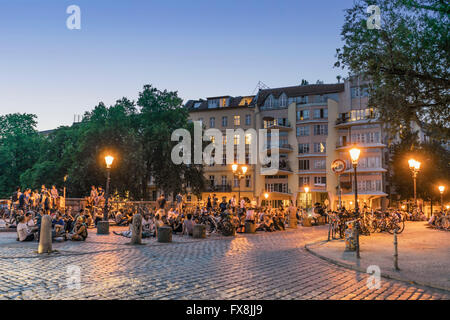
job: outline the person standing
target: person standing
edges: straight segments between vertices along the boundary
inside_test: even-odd
[[[165,214],[165,210],[166,202],[165,196],[166,195],[162,194],[161,195],[157,201],[157,206],[158,210],[162,210],[163,214]]]
[[[182,195],[179,192],[176,196],[176,202],[177,206],[176,207],[178,211],[181,211],[182,207],[182,203],[183,199]]]
[[[50,192],[51,194],[51,198],[52,206],[53,208],[57,208],[57,201],[59,197],[59,194],[57,188],[53,185]]]

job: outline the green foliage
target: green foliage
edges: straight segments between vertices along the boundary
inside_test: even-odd
[[[171,160],[171,151],[176,142],[171,142],[171,133],[178,128],[194,129],[188,122],[188,112],[181,106],[182,102],[176,92],[160,91],[147,84],[140,93],[137,103],[126,98],[119,99],[113,106],[108,107],[101,103],[85,114],[83,121],[68,127],[60,127],[46,137],[39,136],[35,128],[36,124],[34,115],[7,115],[0,118],[0,150],[0,192],[2,197],[9,197],[16,186],[38,188],[43,184],[50,185],[54,184],[60,188],[64,186],[64,177],[68,174],[67,189],[69,197],[82,197],[88,195],[91,185],[104,185],[106,180],[105,155],[110,153],[115,159],[111,173],[111,190],[114,195],[133,200],[146,200],[150,197],[148,186],[151,176],[158,188],[169,194],[185,191],[188,180],[194,193],[199,194],[204,188],[203,169],[201,165],[175,165]]]
[[[32,167],[38,159],[40,147],[42,143],[42,139],[38,134],[36,130],[36,115],[16,113],[0,116],[0,197],[9,197],[12,193],[20,184],[20,174]]]
[[[449,20],[450,6],[448,1],[436,0],[357,0],[352,8],[347,10],[341,34],[344,42],[343,48],[337,49],[337,67],[347,67],[352,74],[363,74],[372,81],[369,104],[379,109],[383,118],[390,123],[392,133],[398,133],[401,127],[408,127],[411,121],[422,122],[433,128],[432,132],[436,137],[446,139],[450,138],[450,98],[449,94],[450,82],[449,77],[450,63]],[[370,15],[365,11],[369,5],[379,5],[381,17],[381,29],[368,29],[366,21]]]
[[[442,184],[448,186],[450,181],[450,153],[437,142],[431,142],[419,144],[417,141],[417,133],[409,132],[402,132],[401,141],[393,146],[394,151],[391,160],[391,174],[389,178],[395,189],[395,193],[399,194],[402,199],[413,199],[413,181],[412,174],[409,168],[408,160],[412,158],[421,162],[421,169],[417,177],[417,197],[427,200],[429,199],[438,200],[440,196],[437,187]]]

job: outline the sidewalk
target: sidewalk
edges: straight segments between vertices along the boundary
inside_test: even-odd
[[[393,243],[393,235],[386,233],[379,233],[360,237],[360,262],[356,259],[355,252],[345,252],[345,244],[343,240],[322,241],[305,245],[306,249],[314,254],[334,263],[364,272],[366,272],[368,266],[373,265],[379,266],[383,276],[395,279],[433,287],[450,291],[450,232],[431,229],[427,227],[425,222],[406,222],[406,227],[402,234],[398,235],[398,262],[400,271],[395,271],[393,261],[394,248]]]

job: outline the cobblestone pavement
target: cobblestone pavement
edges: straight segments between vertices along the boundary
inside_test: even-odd
[[[233,238],[214,237],[203,240],[196,240],[176,235],[172,244],[161,244],[152,239],[139,246],[126,245],[128,239],[113,235],[98,237],[93,229],[86,243],[55,243],[56,254],[37,256],[37,243],[16,243],[14,233],[0,233],[0,299],[389,299],[450,299],[450,293],[391,280],[381,279],[380,289],[369,289],[367,283],[368,275],[333,265],[305,251],[305,243],[325,238],[327,230],[321,226],[273,233],[261,233],[249,235],[239,235]],[[73,266],[78,266],[81,274],[80,288],[69,288],[67,281]]]

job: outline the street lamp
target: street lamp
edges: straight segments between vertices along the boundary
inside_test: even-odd
[[[241,172],[238,170],[239,168],[238,164],[233,164],[232,167],[232,169],[234,176],[238,178],[238,195],[239,207],[240,205],[241,198],[240,195],[240,191],[241,179],[244,178],[246,173],[248,169],[248,167],[244,165],[242,166],[241,167]]]
[[[304,190],[306,195],[306,208],[308,208],[308,194],[310,190],[309,186],[304,186]]]
[[[416,187],[416,181],[417,175],[420,170],[421,163],[420,162],[413,159],[410,159],[408,162],[410,170],[411,170],[413,176],[414,188],[414,205],[417,209],[417,204]]]
[[[355,200],[355,210],[357,217],[356,221],[355,222],[355,228],[356,248],[356,256],[359,260],[360,256],[359,241],[359,208],[357,194],[357,171],[358,161],[360,156],[361,150],[357,148],[353,148],[349,150],[349,151],[352,162],[352,163],[354,170],[354,182],[355,188],[354,186]]]
[[[357,148],[353,148],[349,151],[350,153],[350,155],[352,162],[354,170],[354,179],[355,189],[354,187],[355,193],[355,211],[359,214],[358,198],[357,191],[357,168],[358,162],[360,155],[361,150]]]
[[[269,195],[266,191],[266,193],[264,193],[264,197],[266,201],[266,207],[268,205],[267,201],[269,197]]]
[[[441,199],[441,210],[444,211],[443,200],[443,194],[445,190],[445,186],[442,186],[442,185],[438,187],[439,193],[440,191]]]
[[[114,159],[114,157],[110,155],[105,156],[105,160],[107,171],[106,193],[105,196],[105,204],[103,218],[104,221],[108,221],[108,209],[109,195],[110,175],[111,167],[113,163]]]

